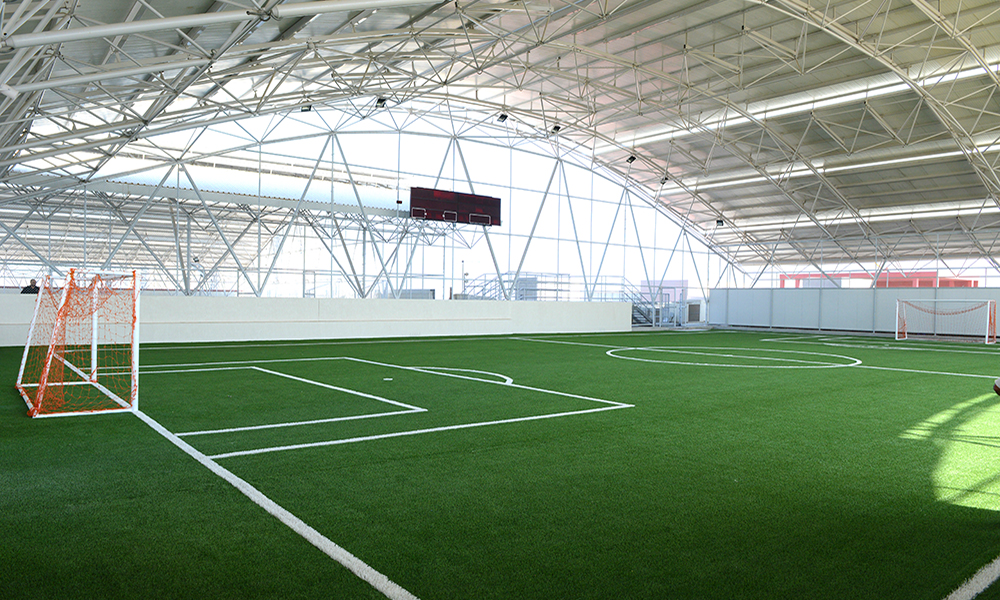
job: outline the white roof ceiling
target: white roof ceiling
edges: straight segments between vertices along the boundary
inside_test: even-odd
[[[325,103],[361,113],[374,110],[377,97],[415,114],[450,101],[509,116],[533,136],[557,135],[642,184],[673,217],[739,263],[857,261],[974,257],[989,258],[1000,234],[1000,74],[1000,6],[993,0],[871,2],[854,0],[528,0],[251,2],[66,0],[4,2],[0,83],[0,205],[23,207],[29,220],[31,202],[69,196],[81,183],[95,178],[109,158],[169,131],[194,131],[209,124]]]

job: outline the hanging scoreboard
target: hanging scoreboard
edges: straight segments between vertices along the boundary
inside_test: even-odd
[[[413,187],[410,192],[410,218],[490,226],[501,225],[500,205],[500,198],[464,193]]]

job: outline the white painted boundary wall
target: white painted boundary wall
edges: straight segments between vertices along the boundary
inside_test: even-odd
[[[921,300],[933,299],[950,300],[1000,300],[1000,288],[892,288],[858,289],[819,288],[815,289],[717,289],[710,292],[708,314],[708,324],[723,326],[740,326],[891,333],[895,331],[896,299]]]
[[[268,298],[142,295],[140,310],[140,335],[142,343],[356,338],[463,335],[631,331],[631,305],[627,303],[601,302],[508,302],[465,300],[387,300]],[[3,293],[0,297],[0,346],[24,346],[36,296]]]

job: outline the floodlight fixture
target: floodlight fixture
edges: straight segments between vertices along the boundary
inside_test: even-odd
[[[312,109],[312,105],[304,105],[300,107],[300,112],[310,112]]]
[[[376,100],[376,108],[385,108],[387,102],[386,98],[382,97],[381,97]]]
[[[508,115],[504,113],[500,113],[497,118],[498,121],[502,123],[506,121],[508,119]]]
[[[562,126],[560,125],[556,125],[552,127],[552,133],[558,133],[562,128]]]
[[[634,155],[630,155],[626,161],[629,164],[633,163],[636,159],[636,156]]]
[[[716,222],[716,226],[719,227],[724,226],[724,220],[722,219],[717,219]]]

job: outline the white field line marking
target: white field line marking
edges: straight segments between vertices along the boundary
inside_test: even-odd
[[[569,393],[528,386],[489,379],[483,379],[450,373],[436,371],[434,367],[409,367],[350,357],[343,357],[344,359],[369,364],[417,372],[478,382],[495,385],[499,385],[548,394],[607,404],[621,408],[635,406],[618,402]],[[501,377],[505,377],[498,374],[493,374]]]
[[[410,337],[372,340],[359,338],[334,341],[289,341],[281,343],[220,343],[202,345],[195,342],[195,349],[258,348],[276,348],[355,345],[447,342],[470,341],[502,341],[520,338],[501,334],[499,335],[484,335],[449,337]],[[558,334],[563,337],[603,337],[627,335],[632,336],[667,335],[684,335],[708,333],[707,330],[683,331],[609,331],[587,332],[572,334]],[[161,350],[192,349],[192,342],[183,343],[167,343],[152,345],[145,348],[145,352]]]
[[[460,372],[475,373],[494,376],[504,381],[498,383],[512,384],[513,380],[511,377],[496,373],[481,370],[443,367],[425,367],[424,370],[440,371],[449,372],[447,371]],[[482,382],[486,380],[478,380]]]
[[[418,600],[418,598],[352,554],[323,535],[287,510],[282,507],[251,485],[194,448],[166,429],[150,417],[139,411],[134,413],[157,432],[215,474],[229,483],[252,501],[327,555],[345,567],[391,600]]]
[[[517,384],[510,377],[497,373],[476,370],[433,367],[410,367],[351,357],[328,357],[323,360],[345,360],[378,366],[398,369],[489,384],[506,386],[529,391],[578,399],[610,405],[606,408],[592,409],[498,421],[467,424],[410,432],[403,432],[353,439],[348,441],[363,441],[453,429],[491,425],[594,412],[620,408],[630,408],[634,405],[569,393]],[[183,437],[313,424],[346,420],[426,412],[426,409],[339,387],[253,366],[205,367],[201,365],[217,363],[201,363],[193,371],[252,369],[271,374],[404,407],[409,410],[317,420],[190,432],[176,434]],[[269,449],[244,451],[212,456],[220,458],[309,447],[347,443],[342,440],[331,441]],[[485,379],[447,372],[451,370],[484,374],[500,379]],[[280,362],[304,362],[318,360],[317,359],[280,359]],[[160,373],[187,372],[184,370],[154,371]]]
[[[80,369],[60,356],[55,357],[71,369],[75,373],[83,379],[81,383],[93,385],[95,389],[96,389],[124,408],[131,409],[131,405],[103,385],[98,382],[89,380],[89,376],[81,371]]]
[[[205,372],[219,370],[234,370],[256,368],[255,364],[266,364],[344,360],[406,370],[411,370],[445,376],[453,376],[472,381],[488,383],[511,384],[513,380],[509,377],[498,373],[477,370],[441,367],[408,367],[345,356],[335,357],[314,357],[234,361],[225,361],[201,363],[185,363],[149,366],[142,371],[149,374],[168,373]],[[458,375],[451,375],[438,371],[448,371],[469,372],[489,375],[505,381],[498,381]],[[164,370],[157,367],[169,367]]]
[[[886,367],[867,365],[857,365],[856,368],[904,372],[934,375],[958,376],[995,379],[997,375],[987,375],[963,373],[934,371],[913,369]]]
[[[619,356],[613,353],[618,351],[633,350],[646,350],[660,352],[713,356],[728,358],[750,358],[786,362],[797,362],[809,365],[818,365],[814,367],[809,366],[799,367],[793,366],[783,367],[764,367],[768,368],[832,368],[857,365],[862,362],[854,357],[820,353],[760,348],[715,348],[724,350],[737,350],[769,352],[807,354],[845,359],[854,362],[846,364],[800,360],[776,357],[772,358],[761,356],[750,357],[738,355],[726,355],[707,352],[694,352],[703,347],[665,346],[641,347],[628,347],[616,345],[576,342],[538,338],[523,338],[512,338],[532,342],[560,344],[602,348],[611,348],[606,354],[615,358],[645,362],[698,366],[726,366],[750,368],[760,365],[736,365],[712,363],[696,363],[677,361],[665,361]],[[704,350],[710,350],[714,348],[706,346]]]
[[[673,336],[699,334],[709,333],[711,330],[705,329],[681,331],[666,330],[650,331],[633,330],[627,331],[611,331],[587,332],[568,334],[529,334],[531,338],[524,337],[523,335],[512,335],[506,339],[536,339],[540,341],[547,341],[551,338],[556,337],[560,339],[569,338],[577,338],[614,337],[627,336],[631,337],[650,336]],[[715,333],[724,333],[724,330],[719,330]]]
[[[945,600],[972,600],[995,583],[1000,577],[1000,556],[984,566],[945,598]],[[995,375],[983,375],[963,373],[945,372],[866,365],[858,365],[857,368],[935,375],[970,377],[993,379]],[[864,346],[868,348],[919,351],[926,351],[969,354],[987,354],[989,351],[975,351],[927,347],[897,346],[889,344],[874,346]],[[835,343],[825,340],[801,341],[797,339],[783,338],[776,338],[768,341],[821,344],[834,346],[855,347],[846,343]]]
[[[817,360],[805,360],[789,358],[778,356],[771,357],[754,355],[750,356],[737,354],[723,354],[705,351],[688,347],[633,347],[613,350],[606,353],[614,356],[613,352],[629,350],[638,350],[687,355],[729,358],[749,358],[755,360],[798,363],[807,365],[842,366],[849,366]],[[860,362],[855,359],[841,356],[818,353],[782,350],[758,349],[747,349],[749,353],[762,352],[773,352],[795,354],[803,354],[842,358],[854,360],[856,364]],[[706,348],[706,350],[715,349],[731,351],[736,350],[742,350],[739,348]]]
[[[971,600],[990,587],[1000,578],[1000,556],[983,567],[967,581],[949,595],[945,600]],[[876,345],[867,344],[863,347],[856,344],[831,342],[829,336],[809,336],[809,339],[799,338],[777,338],[765,339],[761,341],[817,344],[842,347],[905,350],[912,350],[974,354],[985,354],[989,351],[958,350],[939,348],[921,348],[897,346],[888,343]],[[981,375],[961,373],[943,372],[864,365],[859,362],[852,367],[868,369],[907,372],[924,374],[987,378],[993,378],[993,375]],[[526,338],[515,338],[525,341],[543,342],[586,346],[607,347],[595,344]],[[614,350],[610,350],[606,353],[613,356]]]
[[[386,403],[413,411],[423,412],[425,409],[378,396],[315,381],[258,367],[250,367],[253,369],[265,373],[317,386]]]
[[[276,348],[299,347],[356,345],[414,343],[447,342],[478,340],[499,340],[510,339],[506,336],[500,335],[489,335],[485,336],[437,337],[411,337],[373,340],[360,338],[351,340],[327,341],[290,341],[282,343],[250,343],[236,342],[220,344],[208,344],[202,345],[196,342],[188,342],[175,344],[167,343],[149,347],[144,351],[159,350],[193,349],[197,349],[258,348]]]
[[[62,363],[69,368],[72,372],[76,374],[85,382],[89,382],[89,376],[86,374],[72,363],[68,361],[63,357],[55,353],[54,358]]]
[[[220,459],[282,451],[319,447],[369,441],[439,432],[538,420],[613,410],[633,407],[633,405],[615,403],[617,405],[583,410],[515,418],[484,422],[470,423],[407,431],[319,442],[299,444],[225,453],[210,456],[211,459]]]
[[[570,345],[604,348],[624,348],[620,345],[601,344],[584,342],[577,342],[539,338],[518,337],[514,337],[513,340],[541,343],[544,343]]]
[[[773,342],[807,344],[863,349],[930,352],[952,353],[956,354],[995,355],[998,351],[991,348],[979,350],[961,349],[945,346],[932,346],[928,344],[908,345],[901,341],[892,340],[887,338],[880,343],[879,338],[841,338],[830,336],[805,336],[801,337],[783,337],[762,339],[761,342]]]
[[[258,364],[276,364],[294,362],[311,362],[343,360],[348,357],[310,357],[279,359],[266,359],[231,361],[203,362],[199,363],[178,363],[158,365],[147,365],[145,372],[152,373],[165,372],[169,373],[180,372],[192,372],[200,370],[221,370],[227,366],[232,369],[248,368]],[[163,367],[171,370],[162,370],[158,367]],[[186,367],[194,367],[189,369]]]
[[[354,420],[406,414],[421,412],[426,412],[426,409],[387,399],[382,397],[306,379],[258,367],[239,367],[243,369],[249,369],[289,379],[382,402],[401,407],[408,410],[368,414],[331,418],[240,427],[188,432],[175,434],[182,437],[215,434],[288,427]],[[200,372],[212,369],[195,369]],[[232,370],[232,368],[226,368],[221,370]]]
[[[856,366],[862,364],[859,359],[838,355],[798,351],[764,349],[724,348],[716,348],[720,350],[744,350],[750,352],[776,352],[813,355],[838,358],[855,362],[851,363],[837,363],[814,361],[777,357],[734,355],[688,350],[689,347],[651,347],[647,348],[639,347],[632,348],[619,348],[608,350],[605,354],[611,357],[620,359],[661,364],[669,364],[689,366],[720,367],[776,369],[801,369],[838,368]],[[629,350],[638,350],[659,351],[668,353],[687,354],[726,358],[732,358],[748,360],[789,362],[805,364],[787,365],[741,364],[719,363],[701,363],[686,361],[673,361],[625,356],[621,356],[614,353]]]
[[[177,437],[183,437],[218,434],[233,433],[248,431],[290,427],[356,420],[410,414],[421,412],[426,412],[427,409],[419,408],[415,410],[407,410],[339,417],[293,422],[286,422],[270,424],[238,427],[177,433]]]
[[[49,418],[69,416],[80,416],[95,415],[114,414],[126,412],[133,412],[132,407],[126,408],[115,408],[93,411],[84,411],[68,412],[44,414],[39,414],[34,417],[34,419],[43,418]]]
[[[243,365],[237,366],[221,366],[215,367],[193,368],[160,369],[148,367],[140,371],[140,374],[159,374],[163,373],[170,374],[184,373],[203,372],[209,372],[231,370],[247,370],[252,368],[251,366]],[[182,367],[186,365],[169,365]],[[222,364],[229,364],[227,363],[219,363]]]
[[[1000,557],[983,567],[969,579],[958,588],[948,595],[945,600],[971,600],[987,589],[996,581],[1000,578]]]

